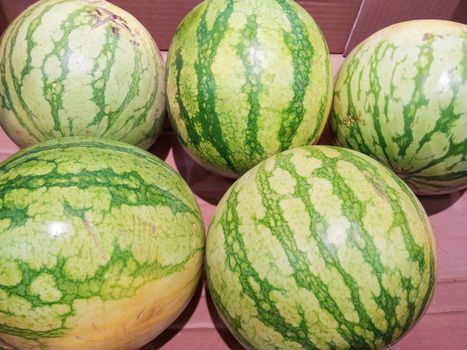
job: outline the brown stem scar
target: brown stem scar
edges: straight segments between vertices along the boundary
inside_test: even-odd
[[[422,40],[425,41],[429,40],[434,38],[435,35],[432,33],[424,33]]]
[[[107,23],[111,20],[110,18],[106,18],[104,19],[98,18],[96,22],[92,27],[93,30],[101,26],[106,24]]]
[[[96,23],[92,26],[92,30],[111,22],[114,24],[111,28],[113,35],[117,37],[119,36],[120,30],[122,28],[124,29],[134,38],[136,35],[135,31],[130,28],[124,18],[112,12],[107,9],[100,7],[95,9]],[[129,41],[134,45],[137,46],[141,45],[134,39]]]

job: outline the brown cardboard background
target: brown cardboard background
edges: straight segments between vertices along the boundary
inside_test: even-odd
[[[439,19],[454,20],[467,24],[467,0],[393,0],[389,1],[385,0],[363,0],[360,11],[356,19],[354,27],[350,34],[344,53],[345,56],[359,43],[373,33],[385,27],[398,22],[415,19]]]
[[[187,13],[202,0],[112,0],[111,2],[127,10],[143,23],[153,36],[157,44],[161,50],[168,50],[173,35],[178,25]],[[362,0],[301,0],[297,2],[310,12],[324,33],[329,46],[332,53],[342,53],[345,47],[348,36],[352,28]],[[36,1],[32,0],[0,0],[0,32],[4,29],[7,23],[11,21],[30,5]]]
[[[372,33],[388,25],[405,20],[427,18],[449,19],[467,24],[467,0],[327,0],[297,0],[314,18],[322,30],[328,43],[331,53],[346,54],[354,47]],[[178,25],[191,9],[201,2],[201,0],[112,0],[113,3],[129,11],[147,27],[161,50],[168,50],[173,35]],[[34,2],[34,0],[0,0],[0,32],[22,11]]]

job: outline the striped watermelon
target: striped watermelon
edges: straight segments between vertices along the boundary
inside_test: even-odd
[[[332,75],[327,45],[317,25],[304,9],[292,0],[210,0],[202,3],[187,16],[178,28],[168,55],[167,99],[172,124],[181,142],[190,154],[204,166],[225,176],[236,177],[271,155],[292,147],[316,142],[323,130],[330,108],[332,96]]]
[[[429,303],[435,282],[436,261],[434,240],[428,219],[422,207],[410,189],[391,171],[366,155],[342,148],[325,146],[305,146],[284,152],[267,160],[248,172],[234,184],[220,202],[208,232],[206,252],[207,276],[210,292],[218,310],[234,334],[249,349],[378,349],[397,340],[413,326]]]
[[[338,145],[349,147],[372,156],[392,168],[418,194],[439,194],[451,192],[467,187],[467,26],[454,22],[435,20],[417,20],[394,25],[384,29],[373,35],[352,51],[343,64],[337,78],[331,123],[332,130]]]
[[[0,46],[0,123],[13,141],[22,147],[53,138],[76,135],[87,136],[96,136],[119,140],[146,148],[153,143],[161,127],[165,108],[165,96],[164,65],[157,47],[147,30],[130,14],[104,0],[41,0],[27,9],[11,24],[3,35]]]
[[[152,339],[169,325],[183,309],[193,294],[200,275],[204,250],[204,229],[200,211],[190,190],[182,178],[155,156],[124,143],[96,138],[72,137],[41,143],[26,149],[11,157],[0,165],[0,347],[19,349],[67,349],[86,350],[137,349]]]

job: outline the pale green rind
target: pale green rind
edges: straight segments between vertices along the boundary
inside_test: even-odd
[[[165,109],[165,67],[157,47],[147,30],[130,14],[106,1],[96,0],[91,1],[43,0],[29,7],[6,29],[0,44],[0,123],[12,140],[22,147],[57,137],[78,135],[83,136],[96,136],[114,139],[147,148],[153,143],[161,128]]]
[[[408,183],[417,194],[439,194],[452,192],[467,187],[467,25],[447,21],[421,20],[405,22],[388,27],[373,35],[358,46],[346,59],[337,77],[331,122],[331,128],[338,144],[368,154],[389,166]]]
[[[185,148],[200,163],[226,176],[236,177],[271,155],[292,147],[317,142],[325,124],[331,106],[332,90],[332,76],[328,48],[318,27],[306,11],[293,1],[283,0],[252,1],[240,0],[216,0],[202,2],[186,17],[177,30],[169,52],[167,66],[167,96],[172,125]]]
[[[157,335],[176,318],[190,299],[200,275],[204,249],[204,229],[200,210],[190,189],[177,173],[156,157],[138,148],[119,142],[95,138],[74,137],[55,140],[25,149],[0,164],[0,340],[23,349],[64,349],[68,346],[81,349],[101,349],[112,338],[111,349],[136,349]],[[113,310],[118,310],[119,315],[112,316]],[[120,332],[121,327],[126,327],[126,332]],[[154,306],[160,311],[153,314]]]
[[[298,147],[272,157],[248,172],[231,187],[219,204],[209,230],[206,253],[207,280],[215,305],[231,330],[248,349],[377,349],[395,342],[414,325],[428,305],[434,288],[436,271],[435,243],[428,219],[420,203],[407,186],[391,171],[365,155],[341,148],[320,146]]]

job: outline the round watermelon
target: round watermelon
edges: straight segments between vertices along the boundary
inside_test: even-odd
[[[6,30],[0,42],[0,124],[15,143],[23,147],[54,138],[68,136],[95,136],[123,141],[146,149],[154,142],[162,125],[165,103],[164,65],[159,51],[147,30],[130,14],[104,0],[41,0],[24,11]]]
[[[229,177],[236,177],[271,155],[289,148],[316,142],[321,134],[329,113],[332,97],[332,73],[327,45],[317,25],[306,11],[292,0],[211,0],[200,4],[186,17],[177,30],[168,55],[167,68],[167,99],[172,124],[183,146],[197,161],[209,169]]]
[[[371,156],[392,168],[418,194],[440,194],[452,192],[467,187],[467,25],[439,20],[417,20],[405,22],[388,27],[374,34],[354,49],[346,59],[337,77],[331,122],[332,131],[338,145],[352,148]]]
[[[193,294],[200,276],[204,250],[204,226],[198,206],[192,193],[181,177],[158,158],[136,147],[120,142],[97,138],[71,137],[46,142],[27,148],[0,164],[0,346],[17,349],[40,349],[121,350],[138,349],[161,332],[181,313]]]
[[[429,303],[435,283],[436,262],[435,243],[429,221],[420,203],[408,187],[391,171],[370,157],[348,149],[326,146],[304,146],[287,151],[270,158],[248,172],[235,183],[221,200],[209,229],[206,250],[207,277],[209,288],[217,309],[235,336],[249,349],[379,349],[394,342],[409,330],[421,316]]]

